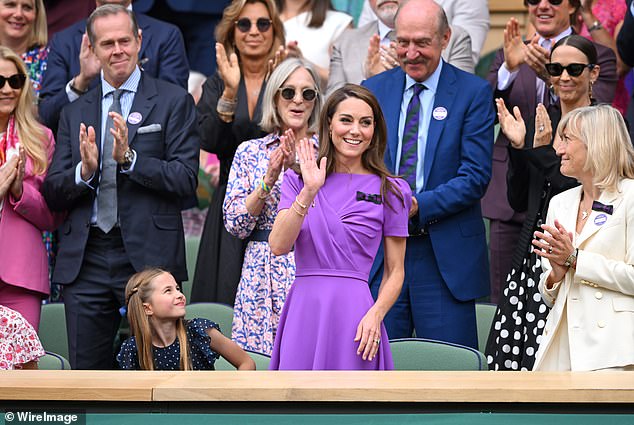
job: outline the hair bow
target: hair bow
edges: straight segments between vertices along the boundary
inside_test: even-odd
[[[380,205],[382,203],[381,196],[380,194],[369,194],[359,191],[357,191],[356,198],[357,201],[366,201]]]
[[[611,205],[605,205],[598,201],[594,201],[592,205],[592,210],[604,212],[610,215],[614,214],[613,213],[613,206]]]

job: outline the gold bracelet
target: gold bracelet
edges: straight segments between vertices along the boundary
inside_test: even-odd
[[[302,209],[306,210],[308,207],[307,205],[300,202],[298,198],[298,196],[296,196],[295,202],[297,202],[297,203]]]
[[[295,203],[292,203],[291,206],[292,208],[299,216],[304,217],[306,216],[306,213],[303,213],[298,210],[295,206]]]

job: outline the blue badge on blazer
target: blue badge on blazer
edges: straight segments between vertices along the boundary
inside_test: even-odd
[[[602,213],[600,214],[598,214],[594,219],[594,224],[598,226],[602,226],[607,220],[607,215]]]

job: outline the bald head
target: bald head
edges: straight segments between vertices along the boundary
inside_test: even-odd
[[[401,0],[400,5],[396,13],[395,20],[395,24],[404,9],[406,14],[421,12],[419,18],[423,18],[425,21],[429,22],[428,18],[433,16],[435,19],[435,27],[439,36],[442,36],[449,28],[448,20],[443,8],[433,0]]]
[[[419,82],[425,81],[438,67],[443,49],[447,46],[451,34],[444,11],[438,4],[431,0],[409,0],[401,4],[396,19],[396,34],[397,54],[401,67],[410,77]]]

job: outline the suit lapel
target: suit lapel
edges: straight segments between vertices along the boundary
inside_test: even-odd
[[[583,228],[576,246],[579,247],[593,235],[609,222],[623,199],[623,196],[618,194],[617,192],[610,192],[604,191],[600,196],[598,201],[605,205],[613,205],[613,213],[612,215],[602,212],[592,210]]]
[[[134,145],[136,133],[139,127],[143,126],[149,116],[155,105],[154,99],[157,95],[157,89],[154,81],[148,78],[142,73],[138,88],[130,111],[130,115],[134,113],[140,114],[141,118],[138,122],[132,123],[128,120],[127,124],[128,128],[128,140],[131,147]]]
[[[425,151],[424,170],[424,190],[427,185],[433,162],[440,138],[446,123],[451,117],[452,106],[455,99],[457,90],[455,82],[456,78],[454,70],[447,64],[443,62],[443,65],[436,92],[432,111],[424,111],[424,113],[431,117],[428,131]],[[448,115],[443,119],[435,119],[432,112],[437,108],[444,108]]]

